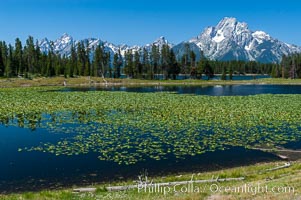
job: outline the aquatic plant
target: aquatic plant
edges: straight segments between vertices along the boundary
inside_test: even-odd
[[[32,129],[45,128],[54,133],[66,133],[58,143],[43,143],[38,146],[20,148],[19,151],[39,151],[51,153],[58,155],[75,155],[93,152],[99,153],[99,159],[116,162],[122,164],[132,164],[149,158],[157,160],[164,159],[173,156],[180,158],[189,155],[193,156],[209,151],[221,150],[236,146],[242,146],[246,148],[262,145],[272,147],[300,139],[301,106],[299,102],[301,95],[271,95],[239,96],[210,96],[180,95],[166,92],[158,93],[136,93],[99,91],[83,92],[61,92],[56,88],[17,88],[13,89],[0,89],[0,122],[5,125],[13,125]]]

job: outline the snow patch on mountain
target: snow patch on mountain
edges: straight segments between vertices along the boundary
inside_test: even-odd
[[[225,38],[225,37],[222,31],[220,30],[218,30],[216,35],[215,38],[214,36],[212,40],[217,43],[222,42]]]

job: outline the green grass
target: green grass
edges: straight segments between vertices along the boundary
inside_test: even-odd
[[[245,177],[245,181],[219,182],[200,184],[194,184],[194,186],[200,189],[199,192],[191,193],[179,192],[180,187],[177,187],[177,193],[171,192],[165,195],[161,192],[140,192],[136,189],[126,191],[114,192],[107,192],[102,189],[110,184],[101,184],[93,187],[100,188],[94,193],[72,193],[72,188],[61,190],[30,192],[19,194],[0,195],[0,199],[11,200],[24,200],[53,200],[57,199],[64,200],[75,199],[73,200],[112,199],[135,200],[143,199],[148,200],[170,199],[174,200],[185,199],[206,199],[210,197],[218,199],[280,199],[297,199],[301,197],[301,163],[298,161],[293,163],[291,167],[274,171],[262,173],[262,171],[284,164],[283,162],[259,164],[243,167],[239,167],[212,172],[200,173],[194,173],[194,180],[205,180],[218,177]],[[268,191],[257,192],[255,195],[252,191],[239,193],[233,192],[227,192],[224,190],[220,192],[214,192],[210,190],[210,187],[215,188],[212,184],[216,184],[220,187],[229,187],[236,188],[241,187],[245,184],[254,187],[258,184],[263,187],[268,186]],[[154,182],[187,181],[191,179],[192,175],[188,173],[178,177],[172,175],[165,177],[149,177],[149,179],[153,179]],[[270,190],[277,187],[282,188],[286,187],[288,192],[274,193]],[[132,180],[127,182],[116,182],[110,185],[123,185],[133,184]],[[288,187],[292,190],[289,192]]]
[[[109,78],[105,80],[109,83],[107,84],[116,85],[125,85],[129,86],[146,85],[188,85],[224,85],[247,84],[301,84],[301,79],[293,79],[295,80],[290,79],[270,78],[250,80],[233,81],[227,80],[228,81],[220,80],[208,80],[210,81],[202,80],[195,80],[191,79],[183,80],[153,80],[131,79],[113,79]],[[54,77],[52,78],[38,77],[31,80],[26,79],[14,78],[0,78],[0,87],[23,87],[46,86],[63,86],[64,80],[66,80],[67,85],[72,87],[73,86],[104,86],[105,82],[102,78],[98,77],[80,77],[74,78]]]

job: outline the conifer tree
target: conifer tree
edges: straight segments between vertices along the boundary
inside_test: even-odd
[[[151,70],[149,60],[149,54],[146,48],[143,48],[142,63],[142,73],[144,78],[152,79],[151,78]]]
[[[77,61],[77,55],[76,50],[74,46],[74,44],[72,44],[71,49],[71,54],[69,60],[69,76],[72,77],[75,75],[80,75],[78,74]]]
[[[8,56],[5,72],[5,76],[8,77],[13,77],[14,75],[15,70],[14,67],[15,66],[13,54],[13,46],[9,44],[8,49]]]
[[[40,74],[42,73],[41,58],[42,55],[38,41],[37,39],[36,42],[35,49],[34,54],[35,52],[34,57],[35,68],[36,73]],[[24,67],[20,67],[22,68],[20,69],[24,71],[24,69],[21,69]]]
[[[161,54],[161,67],[160,74],[163,74],[165,79],[166,79],[168,74],[167,70],[168,66],[170,63],[170,50],[168,45],[167,44],[163,44],[165,45],[162,45]]]
[[[172,76],[172,80],[173,79],[175,80],[177,75],[180,73],[180,68],[178,62],[177,62],[175,54],[173,50],[170,50],[169,54],[169,58],[168,61],[169,61],[167,70],[168,76],[168,77]]]
[[[133,78],[134,74],[133,63],[133,55],[132,50],[128,50],[125,54],[125,73],[130,77],[128,78]]]
[[[27,70],[26,68],[25,71],[31,74],[33,74],[35,69],[34,70],[35,65],[34,61],[35,63],[34,57],[35,53],[34,40],[32,36],[29,36],[27,40],[26,41],[26,46],[24,50],[26,66],[27,66]]]
[[[232,80],[233,80],[233,69],[232,65],[230,65],[229,74],[229,79]]]
[[[159,72],[158,67],[160,58],[160,54],[159,47],[157,47],[157,46],[153,44],[151,49],[151,53],[150,57],[151,63],[152,68],[151,71],[154,77],[154,74],[158,74],[159,73],[158,70]],[[154,78],[153,76],[152,79]]]
[[[114,78],[120,78],[121,74],[122,59],[121,57],[120,48],[117,54],[116,52],[114,55],[113,61],[114,73]]]
[[[23,55],[23,51],[22,44],[19,38],[18,37],[15,41],[15,48],[14,55],[13,55],[15,62],[13,63],[17,66],[12,67],[14,68],[12,72],[12,75],[15,76],[18,74],[23,74],[24,72]]]
[[[0,43],[0,77],[4,76],[4,72],[5,68],[3,60],[2,47],[2,43]]]
[[[140,60],[140,55],[138,51],[135,51],[134,56],[133,66],[134,78],[141,78],[142,70],[142,66]]]
[[[221,75],[221,80],[226,80],[226,67],[225,66],[221,67],[223,68],[222,77]]]
[[[88,40],[87,40],[85,44],[84,61],[85,65],[84,63],[84,76],[88,76],[92,75],[90,73],[91,68],[90,61],[90,50]]]
[[[77,45],[78,63],[77,61],[78,67],[78,73],[80,76],[84,75],[85,67],[85,63],[86,65],[85,59],[86,55],[84,46],[83,42],[79,42]]]

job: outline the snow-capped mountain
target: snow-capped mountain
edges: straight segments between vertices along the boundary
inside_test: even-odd
[[[181,43],[174,47],[175,52],[179,57],[185,52],[185,44],[189,44],[190,48],[196,53],[199,58],[200,54],[200,50],[202,50],[205,56],[211,59],[222,60],[254,60],[265,63],[270,62],[280,62],[283,54],[288,55],[297,52],[301,52],[301,48],[294,45],[290,45],[273,38],[268,34],[262,31],[251,31],[246,23],[242,22],[238,22],[235,18],[230,18],[226,17],[219,22],[217,26],[207,28],[198,36],[186,42]]]
[[[39,45],[41,51],[47,53],[48,53],[52,46],[53,46],[50,41],[46,38],[43,39],[38,41],[38,45]]]
[[[110,53],[112,57],[115,53],[119,53],[119,49],[122,56],[124,56],[127,51],[131,50],[133,53],[137,51],[141,51],[144,47],[145,48],[150,51],[153,44],[161,48],[165,44],[167,44],[170,48],[174,45],[170,43],[162,36],[154,41],[153,43],[147,44],[144,46],[139,46],[137,45],[133,46],[129,46],[125,44],[121,45],[116,45],[112,43],[100,40],[101,39],[91,38],[80,40],[73,40],[73,38],[69,35],[65,33],[62,36],[53,42],[48,40],[49,39],[45,38],[39,41],[39,45],[42,52],[48,53],[51,49],[52,47],[54,52],[59,54],[69,56],[71,52],[72,43],[76,48],[77,43],[82,42],[86,45],[87,44],[89,49],[91,50],[92,56],[94,51],[98,45],[104,45],[105,51],[110,52]]]
[[[65,32],[60,38],[55,41],[54,42],[53,44],[54,48],[54,52],[60,52],[58,53],[63,54],[63,52],[68,52],[67,56],[68,55],[70,51],[71,53],[71,47],[73,43],[73,38],[67,34]]]
[[[165,37],[161,36],[152,43],[141,46],[129,46],[125,44],[121,45],[116,45],[99,39],[91,38],[80,40],[75,40],[67,34],[63,34],[60,38],[52,42],[46,38],[39,41],[41,51],[48,53],[52,49],[58,54],[69,56],[72,44],[76,45],[79,42],[83,42],[88,45],[92,55],[98,44],[103,44],[106,51],[110,52],[111,56],[120,51],[122,57],[129,50],[136,51],[140,51],[144,48],[150,51],[153,44],[161,48],[165,43],[174,50],[175,54],[179,59],[187,50],[188,45],[189,49],[195,52],[199,59],[201,50],[207,58],[219,60],[254,60],[265,63],[270,62],[280,62],[283,54],[287,55],[292,53],[301,52],[301,48],[295,45],[291,45],[280,41],[272,37],[268,34],[262,31],[254,31],[250,30],[245,22],[240,22],[233,18],[225,17],[214,27],[208,27],[198,36],[189,40],[173,46]]]
[[[151,44],[147,44],[144,46],[147,50],[151,50],[152,45],[156,45],[157,46],[161,49],[163,45],[168,45],[171,49],[174,45],[167,40],[164,36],[161,36],[152,43]]]

